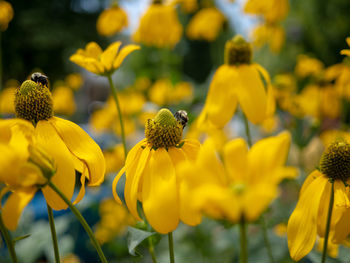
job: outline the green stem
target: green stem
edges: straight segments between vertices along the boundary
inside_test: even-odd
[[[16,254],[14,247],[14,242],[12,241],[9,233],[3,222],[1,214],[0,215],[0,230],[7,246],[9,251],[9,253],[13,263],[17,263],[18,262]]]
[[[326,230],[325,234],[323,250],[322,254],[322,258],[321,263],[325,263],[326,262],[327,252],[328,242],[330,227],[331,220],[333,207],[334,201],[334,182],[332,182],[331,194],[329,204],[327,220],[326,226]]]
[[[243,114],[244,118],[243,117],[244,121],[245,127],[247,138],[248,144],[250,148],[252,145],[252,140],[250,130],[248,121],[247,117]]]
[[[151,255],[153,263],[157,263],[156,257],[155,255],[153,243],[152,238],[152,236],[148,238],[149,247],[149,251]]]
[[[169,233],[168,234],[169,250],[170,263],[175,263],[174,251],[173,238],[173,233],[171,232]]]
[[[244,217],[242,216],[239,227],[240,227],[240,249],[241,247],[240,254],[240,263],[247,263],[248,261],[247,244],[246,224]]]
[[[124,149],[124,155],[126,159],[127,154],[127,150],[126,143],[124,126],[121,109],[120,110],[120,106],[117,94],[117,90],[113,83],[113,81],[110,73],[107,77],[108,77],[108,79],[111,91],[117,108],[120,125],[121,131],[121,136]]]
[[[54,247],[55,261],[56,263],[60,263],[60,258],[59,254],[58,241],[56,233],[55,225],[54,220],[52,208],[47,204],[48,217],[51,231],[53,246]]]
[[[269,259],[271,263],[274,263],[274,260],[270,243],[268,237],[267,228],[265,219],[264,215],[262,215],[260,221],[261,226],[263,231],[263,236],[266,248],[268,253]]]
[[[48,185],[48,186],[59,195],[62,199],[69,207],[81,224],[89,236],[91,241],[93,244],[100,258],[101,262],[106,263],[107,263],[107,261],[101,248],[93,233],[91,229],[77,208],[72,204],[70,200],[68,200],[66,196],[58,189],[56,185],[55,185],[50,181],[49,180]]]

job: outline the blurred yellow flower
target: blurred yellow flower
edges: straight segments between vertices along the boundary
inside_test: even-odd
[[[277,225],[274,228],[274,233],[278,236],[282,237],[286,236],[287,230],[287,224],[285,223],[281,223]]]
[[[320,60],[301,54],[303,55],[298,55],[297,59],[297,63],[295,69],[295,73],[298,77],[303,78],[310,76],[316,76],[324,69],[324,65]]]
[[[281,26],[277,25],[275,25],[261,24],[256,27],[253,32],[253,45],[260,47],[264,45],[264,44],[268,44],[272,52],[278,53],[281,49],[285,41],[285,34],[284,30]]]
[[[104,150],[103,152],[106,163],[106,174],[117,172],[123,167],[125,159],[124,156],[124,151],[123,146],[122,144],[118,144],[113,147],[114,148]]]
[[[192,13],[198,9],[198,0],[173,0],[172,4],[178,4],[178,2],[181,6],[181,10],[185,13]]]
[[[126,12],[121,8],[117,5],[109,8],[105,10],[99,15],[96,26],[98,34],[102,35],[103,36],[111,36],[117,33],[118,33],[128,25],[128,20]]]
[[[244,12],[251,14],[259,15],[263,15],[267,23],[272,23],[283,20],[287,15],[289,11],[289,1],[287,0],[248,0],[245,5],[244,10]]]
[[[67,75],[65,79],[66,84],[72,89],[75,90],[79,90],[81,87],[83,83],[83,80],[80,74],[78,73],[74,73]]]
[[[169,79],[159,79],[152,85],[148,92],[149,97],[150,101],[160,106],[168,105],[173,104],[177,104],[182,101],[191,101],[193,93],[193,89],[191,84],[187,82],[178,82],[177,84],[173,85]]]
[[[80,191],[74,203],[79,202],[83,197],[85,193],[85,182],[88,181],[88,186],[96,186],[101,184],[104,180],[105,168],[105,161],[101,149],[86,132],[77,125],[72,122],[53,116],[52,101],[51,94],[47,86],[35,82],[31,80],[26,80],[17,91],[15,101],[16,116],[21,119],[25,119],[33,123],[34,136],[38,145],[42,147],[56,162],[56,172],[51,181],[63,192],[68,199],[72,198],[75,185],[76,170],[81,173],[80,179],[81,185]],[[48,203],[53,209],[58,210],[67,208],[67,204],[50,188],[47,186],[41,189]],[[17,123],[16,119],[12,122]]]
[[[350,49],[344,49],[342,50],[341,50],[340,54],[345,55],[349,57],[350,57]],[[346,40],[347,43],[350,48],[350,37],[347,37]]]
[[[148,9],[141,19],[138,28],[132,37],[135,42],[142,43],[149,46],[154,46],[160,48],[172,48],[180,41],[182,34],[183,29],[178,19],[176,11],[174,5],[165,5],[158,0],[153,2]]]
[[[120,67],[124,59],[132,52],[141,48],[137,45],[127,45],[119,51],[119,49],[122,43],[119,41],[117,41],[108,46],[106,50],[102,51],[101,47],[95,42],[91,42],[86,45],[85,50],[82,49],[78,49],[77,52],[70,57],[70,60],[76,64],[93,73],[99,75],[107,75],[111,74]]]
[[[0,113],[3,114],[13,114],[15,113],[14,102],[16,90],[16,87],[10,87],[6,88],[0,92]]]
[[[8,27],[9,22],[13,19],[14,13],[12,6],[9,2],[0,0],[0,31],[5,31]]]
[[[223,27],[226,20],[225,16],[217,9],[214,7],[210,7],[208,8],[204,8],[199,11],[193,16],[188,24],[186,32],[189,39],[196,40],[204,40],[210,42],[214,41],[218,36]]]
[[[289,251],[292,259],[298,261],[310,252],[314,245],[316,240],[316,236],[325,237],[326,228],[330,196],[334,194],[334,204],[331,217],[329,235],[330,233],[330,241],[334,244],[338,244],[344,241],[350,232],[350,227],[348,223],[350,219],[350,201],[349,188],[345,185],[350,182],[349,178],[350,170],[349,166],[350,154],[350,146],[345,140],[340,140],[332,143],[322,155],[320,163],[320,170],[313,171],[306,179],[300,191],[298,203],[295,209],[289,219],[287,230]]]
[[[74,98],[74,94],[71,88],[68,87],[63,85],[61,85],[55,87],[52,93],[53,105],[53,111],[56,113],[54,114],[70,116],[76,111],[76,106]]]
[[[329,67],[325,70],[325,78],[329,81],[335,81],[335,85],[340,95],[341,96],[345,98],[346,100],[350,100],[350,66],[348,62],[344,61],[343,63],[336,64]]]
[[[186,224],[195,225],[200,223],[203,214],[204,214],[216,219],[224,219],[234,223],[238,222],[243,218],[248,222],[254,222],[266,210],[269,205],[278,195],[278,185],[284,178],[293,178],[298,174],[295,168],[285,166],[286,159],[288,154],[291,139],[289,133],[284,132],[276,136],[263,139],[254,144],[249,151],[245,141],[241,138],[229,141],[223,146],[222,155],[216,154],[215,146],[211,139],[207,140],[202,147],[194,164],[187,163],[180,166],[179,171],[182,178],[180,189],[180,216]],[[219,160],[218,156],[223,156],[224,164]]]
[[[178,173],[178,165],[182,162],[193,162],[199,149],[199,142],[195,140],[181,140],[183,126],[180,121],[175,118],[169,110],[165,109],[161,109],[154,119],[149,119],[146,124],[146,139],[144,139],[134,146],[128,154],[126,160],[125,165],[114,179],[112,188],[114,197],[121,205],[121,201],[117,194],[116,189],[117,184],[121,176],[125,171],[126,179],[124,194],[126,204],[130,212],[136,219],[141,220],[137,210],[137,201],[142,202],[142,207],[147,220],[156,231],[163,234],[168,233],[176,229],[180,219],[184,219],[180,215],[179,192],[179,187],[180,179]]]
[[[106,243],[106,242],[110,241],[116,237],[124,234],[127,228],[127,226],[135,224],[135,220],[129,213],[126,208],[118,204],[111,197],[110,199],[106,199],[101,202],[99,207],[100,221],[97,223],[95,233],[96,239],[102,244]]]
[[[235,112],[238,102],[242,110],[246,116],[252,123],[257,124],[261,123],[267,118],[271,117],[274,113],[274,101],[272,87],[270,81],[269,75],[263,67],[255,63],[251,63],[251,59],[252,53],[250,44],[245,41],[241,36],[238,35],[231,40],[226,42],[225,51],[226,63],[218,68],[213,77],[208,93],[204,107],[199,117],[199,121],[198,125],[213,125],[218,128],[223,127],[231,119]],[[268,87],[265,88],[264,80]]]

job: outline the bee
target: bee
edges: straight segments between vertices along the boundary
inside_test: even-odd
[[[187,112],[183,110],[180,110],[178,111],[174,114],[174,116],[178,122],[180,122],[184,129],[189,119],[188,118]]]
[[[42,74],[43,73],[36,72],[31,75],[31,80],[35,82],[44,86],[48,87],[48,77]]]

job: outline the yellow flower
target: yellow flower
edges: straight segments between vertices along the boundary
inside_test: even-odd
[[[106,174],[107,174],[119,171],[121,167],[122,168],[123,167],[125,159],[124,156],[124,149],[122,144],[117,144],[116,146],[111,149],[104,150],[103,152],[106,163]]]
[[[81,87],[83,83],[83,80],[80,74],[78,73],[74,73],[67,75],[67,77],[65,79],[66,84],[71,88],[74,90],[79,90]]]
[[[16,87],[8,87],[10,88],[6,88],[0,92],[0,113],[3,114],[14,114],[15,112],[14,106],[13,102],[15,97]]]
[[[309,57],[310,56],[304,55],[298,55],[297,59],[297,63],[295,69],[295,73],[298,77],[303,78],[307,77],[308,76],[316,76],[323,70],[324,66],[322,62],[317,59]]]
[[[284,165],[288,153],[290,142],[290,136],[288,132],[284,132],[274,137],[269,137],[258,142],[249,150],[248,149],[245,141],[241,138],[229,141],[224,145],[222,153],[224,164],[219,160],[215,150],[213,141],[210,139],[206,141],[199,152],[195,164],[184,164],[179,168],[182,179],[180,190],[180,215],[185,223],[191,225],[200,224],[203,213],[204,214],[216,219],[225,219],[235,223],[240,221],[242,217],[249,222],[255,221],[266,209],[269,205],[278,195],[278,184],[285,178],[294,178],[297,174],[295,169]]]
[[[218,68],[213,77],[208,93],[204,107],[199,117],[199,125],[208,125],[208,123],[219,128],[227,124],[234,114],[238,103],[246,116],[252,123],[256,124],[261,123],[267,118],[272,116],[274,112],[270,111],[274,109],[274,100],[269,76],[266,70],[260,65],[255,63],[251,63],[251,59],[252,53],[250,44],[245,41],[241,36],[238,35],[226,43],[225,50],[226,63]],[[264,81],[267,85],[267,91],[265,88]],[[264,80],[261,78],[262,75]]]
[[[299,199],[296,207],[289,219],[287,228],[288,244],[289,249],[292,259],[298,261],[310,252],[314,245],[316,240],[316,236],[324,237],[325,235],[329,203],[332,186],[331,180],[334,182],[334,203],[330,225],[330,239],[333,244],[338,244],[345,240],[350,232],[349,219],[350,221],[350,200],[349,189],[344,183],[350,183],[349,177],[350,171],[349,165],[350,155],[350,146],[346,141],[340,140],[331,144],[323,154],[320,163],[320,170],[313,171],[306,179],[299,193]]]
[[[340,95],[341,96],[345,98],[346,100],[350,100],[350,67],[349,63],[344,61],[343,63],[336,64],[332,66],[327,68],[325,71],[325,78],[329,81],[334,81],[335,79],[335,85]]]
[[[226,20],[225,16],[217,9],[214,7],[210,7],[208,8],[204,8],[194,15],[188,24],[186,32],[189,39],[196,40],[205,40],[211,42],[215,40],[219,34]]]
[[[256,27],[253,32],[253,44],[258,47],[260,47],[267,43],[269,46],[271,51],[277,53],[280,51],[284,43],[285,39],[285,34],[284,30],[281,26],[277,25],[275,25],[261,24]]]
[[[119,51],[119,49],[122,43],[119,41],[117,41],[108,46],[106,50],[102,51],[101,47],[95,42],[91,42],[87,44],[85,50],[81,49],[78,49],[77,52],[70,57],[70,60],[78,65],[91,72],[98,75],[106,75],[111,74],[117,69],[121,66],[121,64],[128,54],[141,48],[137,45],[128,45],[123,48]]]
[[[181,10],[185,13],[192,13],[198,9],[198,4],[197,0],[173,0],[173,4],[175,4],[179,3],[181,6]]]
[[[337,258],[338,256],[339,245],[337,244],[332,243],[332,241],[330,240],[328,240],[327,250],[327,254],[333,258]],[[317,241],[317,247],[316,247],[318,251],[322,252],[323,251],[324,243],[324,238],[319,238]]]
[[[146,138],[141,141],[133,147],[127,156],[125,165],[113,181],[113,194],[118,203],[122,203],[116,192],[116,186],[121,176],[125,171],[126,179],[124,193],[126,204],[130,212],[136,219],[141,220],[137,210],[137,201],[142,202],[143,210],[148,222],[158,232],[163,234],[168,233],[176,229],[180,219],[184,219],[180,216],[179,191],[179,187],[180,179],[177,170],[179,163],[186,161],[191,162],[195,159],[199,148],[199,142],[195,140],[181,140],[183,125],[166,109],[161,109],[154,119],[149,119],[146,124]]]
[[[281,223],[277,225],[274,228],[274,233],[278,236],[282,237],[286,236],[287,230],[287,224],[285,223]]]
[[[273,23],[284,19],[288,13],[289,11],[289,1],[287,0],[248,0],[245,5],[244,10],[246,13],[258,15],[263,15],[265,19],[268,23]]]
[[[53,109],[56,114],[70,116],[76,111],[76,106],[74,98],[74,94],[71,88],[68,87],[63,85],[62,85],[55,87],[52,93],[53,105]]]
[[[100,220],[96,226],[95,235],[97,240],[102,244],[107,242],[111,240],[117,236],[124,234],[127,228],[127,226],[135,224],[135,220],[129,213],[126,208],[118,204],[111,198],[110,199],[106,199],[102,201],[99,208]]]
[[[13,19],[14,13],[13,9],[10,3],[5,1],[0,0],[0,31],[4,31],[7,29],[9,22]]]
[[[165,5],[161,3],[153,3],[142,17],[140,21],[139,26],[135,33],[133,35],[133,40],[136,42],[142,43],[149,46],[154,46],[160,48],[166,47],[167,48],[172,48],[180,41],[182,33],[182,26],[179,21],[177,15],[176,11],[173,5]]]
[[[173,104],[177,104],[182,101],[190,101],[192,98],[193,90],[191,84],[187,82],[180,82],[175,85],[173,85],[169,79],[158,79],[152,86],[149,90],[148,94],[149,94],[150,101],[160,106],[168,105]]]
[[[7,184],[1,191],[0,200],[9,191],[13,192],[7,199],[3,207],[1,207],[1,215],[7,228],[13,230],[17,228],[18,221],[23,209],[33,198],[40,185],[44,185],[47,181],[54,169],[53,162],[44,152],[42,148],[36,144],[34,134],[34,128],[32,124],[26,120],[16,119],[11,119],[7,120],[0,120],[0,182]],[[43,171],[49,172],[51,174],[44,174]]]
[[[126,12],[121,8],[117,5],[116,6],[112,6],[112,7],[105,10],[99,15],[96,26],[97,30],[98,33],[103,36],[111,36],[119,32],[123,29],[128,25],[128,20]]]
[[[81,189],[74,203],[79,202],[83,197],[85,193],[85,184],[88,180],[88,186],[96,186],[101,184],[104,180],[105,168],[105,161],[101,150],[88,134],[77,125],[72,122],[53,116],[51,93],[46,86],[31,80],[26,80],[17,91],[15,101],[16,117],[32,122],[34,131],[34,136],[38,145],[43,149],[55,160],[56,166],[56,172],[51,179],[54,184],[63,192],[68,199],[72,198],[75,185],[76,170],[80,173]],[[67,204],[52,190],[48,187],[44,187],[42,190],[47,202],[53,209],[58,210],[67,208]],[[17,123],[17,119],[13,119],[12,123]]]
[[[350,57],[350,49],[344,49],[342,50],[341,50],[340,54],[345,55],[349,57]],[[347,43],[350,48],[350,37],[347,37],[346,40]]]

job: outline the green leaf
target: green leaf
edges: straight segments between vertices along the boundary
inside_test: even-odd
[[[20,236],[13,239],[12,242],[15,243],[18,241],[25,239],[31,236],[31,234],[25,234],[27,235]]]
[[[147,238],[156,234],[156,232],[150,232],[141,230],[136,228],[130,227],[128,227],[127,240],[128,249],[130,254],[134,256],[140,255],[135,251],[135,250],[139,244],[143,242]]]

